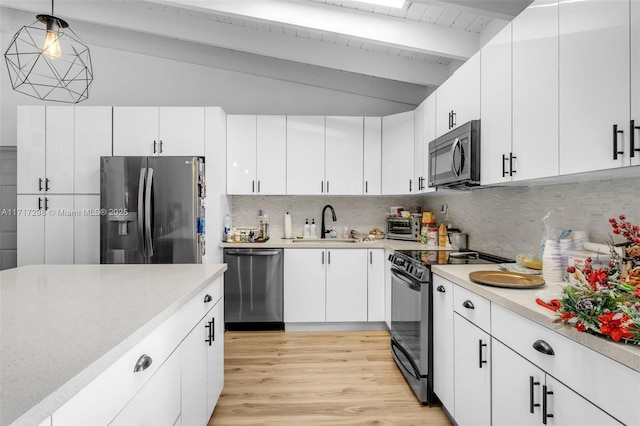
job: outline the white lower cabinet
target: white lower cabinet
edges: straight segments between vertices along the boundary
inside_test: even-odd
[[[143,425],[206,424],[218,399],[223,381],[223,315],[222,278],[218,278],[194,298],[120,358],[52,414],[52,426],[119,425]],[[205,326],[212,322],[213,330]]]
[[[492,339],[492,386],[492,424],[505,426],[518,425],[524,426],[549,424],[554,425],[619,425],[619,422],[575,392],[540,369],[497,340]]]
[[[335,322],[366,322],[368,318],[368,293],[367,266],[368,258],[367,249],[286,249],[285,253],[284,272],[284,323]]]
[[[434,392],[450,415],[454,414],[455,410],[454,399],[454,365],[452,361],[454,357],[454,337],[453,284],[439,276],[433,275],[433,345],[434,349],[433,360],[433,367],[434,373],[433,382]]]
[[[385,318],[385,253],[384,249],[369,249],[367,252],[367,289],[368,295],[367,320],[370,322],[383,322]]]
[[[458,314],[454,312],[454,395],[455,419],[458,425],[491,425],[491,355],[490,336],[472,323]]]

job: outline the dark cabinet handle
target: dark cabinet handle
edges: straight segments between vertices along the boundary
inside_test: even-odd
[[[324,193],[324,181],[321,181],[321,193]]]
[[[409,179],[409,192],[412,192],[412,181],[413,180]]]
[[[542,409],[542,422],[545,426],[547,423],[547,419],[550,418],[554,417],[554,415],[548,413],[548,395],[553,395],[553,391],[548,391],[546,385],[543,385],[542,390],[543,388],[542,394],[543,392]]]
[[[618,125],[614,123],[613,128],[613,159],[616,160],[618,159],[618,154],[622,155],[623,153],[624,155],[624,151],[618,151],[618,133],[623,133],[623,130],[618,130]]]
[[[43,179],[42,178],[38,178],[38,181],[39,191],[42,191],[43,189],[43,185],[42,187],[43,181]]]
[[[506,165],[507,158],[505,154],[502,154],[502,177],[505,177],[507,174],[506,167],[505,163]]]
[[[635,134],[636,130],[640,130],[640,126],[635,126],[635,120],[631,120],[630,123],[630,157],[635,157],[635,152],[640,152],[640,148],[635,148]]]
[[[260,180],[258,180],[257,183],[257,191],[259,194],[261,190],[260,187]]]
[[[330,257],[330,253],[332,252],[328,251],[327,254],[327,264],[330,264],[330,259],[331,261]]]
[[[48,192],[50,188],[49,183],[50,182],[49,178],[45,178],[45,193],[47,190]]]
[[[517,158],[518,157],[514,156],[512,152],[510,152],[509,157],[509,168],[510,168],[509,172],[509,176],[514,176],[512,175],[516,173],[516,170],[514,170],[513,161],[513,160]]]
[[[473,303],[469,300],[467,300],[463,302],[462,306],[468,309],[475,309],[475,307]]]
[[[159,145],[159,153],[162,153],[163,152],[162,145],[163,147],[163,142],[164,141],[160,140]]]
[[[368,192],[368,181],[365,181],[365,194],[369,193]]]
[[[153,150],[154,155],[157,151],[157,143],[154,139],[153,144],[154,147]]]
[[[215,340],[215,318],[212,318],[205,326],[208,330],[208,335],[206,340],[205,338],[205,342],[210,346],[212,346],[212,345]]]
[[[42,198],[40,197],[38,197],[38,210],[42,210]]]
[[[46,197],[44,197],[44,209],[45,211],[48,210],[48,198]]]
[[[208,303],[212,301],[212,299],[211,295],[207,294],[206,294],[204,298],[204,303]]]
[[[532,345],[534,349],[543,354],[550,355],[555,355],[554,351],[552,348],[546,341],[542,340],[536,340]]]
[[[372,253],[370,250],[369,255],[370,266],[371,265],[373,264],[372,257]]]
[[[326,190],[327,194],[330,192],[329,187],[329,182],[327,179],[326,184]]]
[[[322,257],[321,264],[323,264],[324,266],[325,262],[325,253],[326,252],[322,251]]]
[[[535,381],[533,376],[530,376],[529,386],[530,388],[530,413],[534,413],[534,408],[536,407],[540,407],[540,404],[534,402],[534,386],[536,386],[540,385],[540,382],[536,381]]]
[[[485,364],[488,362],[485,360],[483,360],[482,353],[482,348],[487,346],[487,344],[484,344],[482,340],[483,339],[479,339],[478,353],[479,363],[479,368],[483,368],[483,364]]]
[[[445,286],[440,285],[435,289],[439,292],[445,293],[446,291],[447,290],[443,287]]]
[[[252,180],[252,188],[251,192],[254,193],[255,193],[255,180]]]
[[[143,354],[138,360],[135,365],[134,368],[134,373],[146,370],[152,363],[152,359],[149,355]]]

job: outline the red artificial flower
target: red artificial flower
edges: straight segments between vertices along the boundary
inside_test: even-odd
[[[587,275],[587,278],[592,289],[597,290],[599,286],[597,285],[603,286],[607,284],[608,276],[608,272],[602,268],[600,268]]]
[[[581,322],[577,322],[575,326],[575,329],[580,332],[583,332],[587,330],[587,327]]]
[[[575,314],[571,312],[563,312],[561,316],[561,319],[565,322],[566,322],[572,318],[577,316]]]
[[[637,287],[633,294],[638,297],[640,297],[640,286],[638,289]]]
[[[600,331],[602,334],[609,335],[613,340],[617,342],[624,338],[631,338],[633,335],[629,328],[633,328],[633,323],[627,328],[625,323],[631,319],[624,314],[620,313],[608,312],[610,313],[603,314],[598,317],[600,324]]]

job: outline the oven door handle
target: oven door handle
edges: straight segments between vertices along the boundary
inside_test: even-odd
[[[459,177],[462,171],[462,166],[461,164],[459,168],[456,167],[456,150],[458,147],[461,152],[462,148],[460,144],[460,139],[458,138],[457,137],[451,147],[450,154],[450,164],[451,170],[456,177]]]
[[[399,271],[392,269],[391,272],[394,277],[400,282],[410,289],[419,292],[420,290],[420,285],[414,282]]]
[[[407,373],[419,381],[423,376],[421,376],[419,371],[415,363],[408,353],[407,353],[405,349],[400,346],[393,338],[391,341],[391,349],[399,360],[401,355],[409,361],[413,371],[409,371],[402,361],[398,363]],[[402,354],[397,354],[399,350]]]

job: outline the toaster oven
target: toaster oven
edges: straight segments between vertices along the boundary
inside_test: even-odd
[[[420,239],[421,225],[421,214],[412,214],[409,218],[392,216],[394,217],[387,217],[386,222],[386,234],[388,239],[419,241]]]

